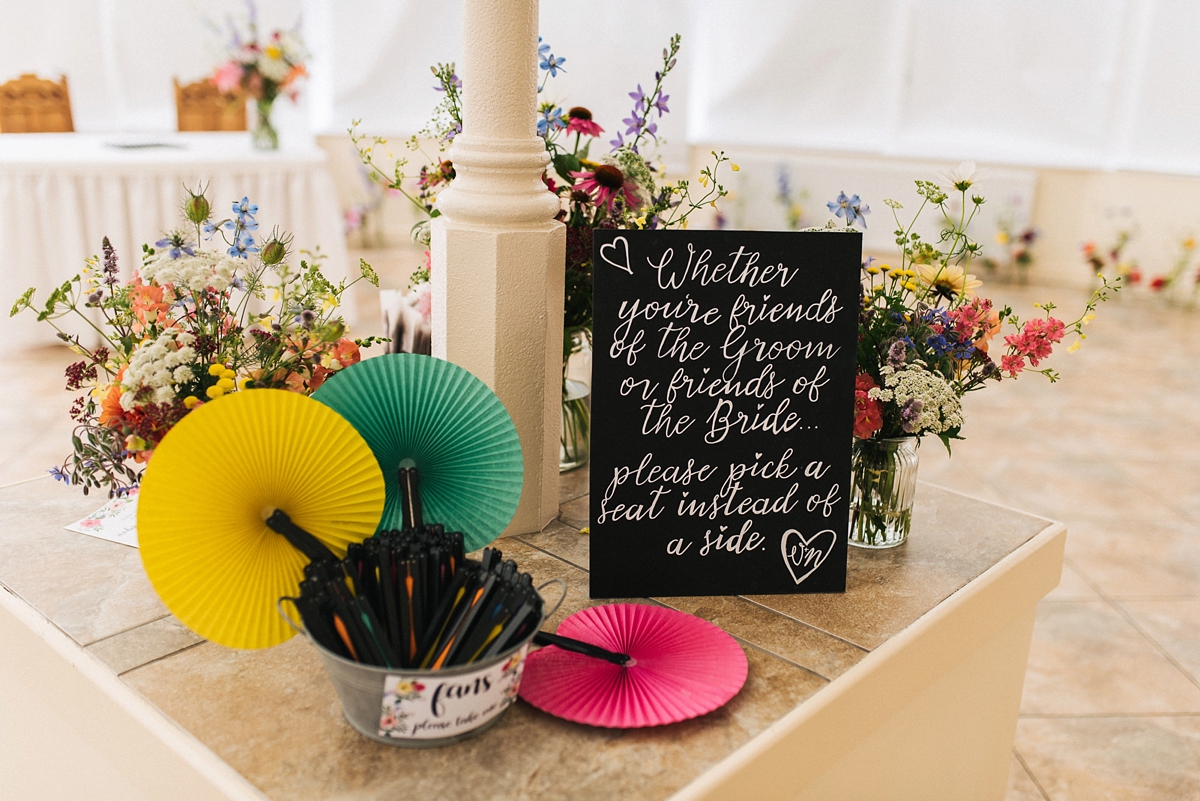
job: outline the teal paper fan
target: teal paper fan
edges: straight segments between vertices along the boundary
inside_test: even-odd
[[[463,532],[468,551],[482,548],[496,538],[510,522],[519,502],[523,483],[523,458],[517,431],[504,405],[484,383],[468,371],[445,360],[414,354],[390,354],[368,359],[340,371],[316,391],[312,397],[341,414],[367,442],[381,466],[386,486],[386,501],[380,529],[398,529],[403,525],[398,473],[400,467],[417,467],[424,521]]]

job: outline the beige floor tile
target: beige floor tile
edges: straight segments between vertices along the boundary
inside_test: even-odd
[[[200,637],[188,629],[173,616],[168,616],[152,622],[93,643],[85,649],[110,667],[114,672],[119,674],[181,650],[203,641]]]
[[[1015,746],[1051,801],[1189,801],[1200,798],[1200,717],[1115,717],[1111,718],[1025,719],[1019,721]]]
[[[1200,598],[1153,601],[1122,601],[1121,606],[1126,609],[1148,635],[1167,651],[1196,681],[1200,683]]]
[[[560,520],[564,523],[577,529],[583,528],[589,525],[590,516],[589,511],[589,496],[585,495],[562,504],[560,508]]]
[[[1038,788],[1032,777],[1014,754],[1010,762],[1009,781],[1004,801],[1046,801],[1045,797]]]
[[[1067,601],[1041,605],[1035,625],[1021,709],[1024,716],[1120,714],[1200,714],[1200,689],[1105,601]]]
[[[586,466],[568,472],[560,474],[559,497],[559,503],[563,504],[588,494],[590,468]]]
[[[1044,598],[1043,602],[1083,600],[1097,600],[1101,597],[1091,588],[1078,571],[1069,564],[1064,564],[1060,584]]]
[[[1070,523],[1066,552],[1073,565],[1093,583],[1101,593],[1116,598],[1186,597],[1200,597],[1200,526],[1186,523],[1130,522],[1102,522],[1087,520],[1077,520]]]

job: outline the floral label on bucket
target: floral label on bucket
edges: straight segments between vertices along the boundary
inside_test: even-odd
[[[856,232],[596,231],[594,243],[595,280],[591,484],[591,595],[601,597],[839,592],[845,589],[850,456],[852,438],[861,235]]]
[[[457,736],[478,728],[496,717],[516,700],[528,646],[526,645],[507,659],[476,671],[446,675],[427,672],[415,675],[388,675],[385,680],[378,734],[397,739],[439,739]]]

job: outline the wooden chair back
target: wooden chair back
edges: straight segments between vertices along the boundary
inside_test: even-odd
[[[73,122],[66,76],[61,76],[58,82],[40,78],[34,74],[24,74],[0,86],[0,133],[74,132]]]
[[[178,131],[247,131],[246,97],[243,93],[237,92],[227,95],[222,94],[212,82],[206,79],[182,85],[174,78]]]

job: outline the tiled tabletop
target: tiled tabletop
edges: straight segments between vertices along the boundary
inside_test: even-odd
[[[851,548],[847,592],[842,595],[659,598],[634,600],[665,605],[705,618],[731,633],[745,647],[750,667],[747,685],[726,707],[699,719],[659,729],[612,731],[566,723],[518,702],[490,731],[458,745],[426,752],[394,748],[359,737],[342,719],[340,705],[313,649],[299,637],[268,651],[234,651],[199,639],[172,618],[153,592],[134,549],[63,530],[63,526],[94,510],[102,501],[43,479],[0,488],[0,583],[33,607],[273,799],[496,798],[661,798],[678,789],[741,746],[1047,527],[1050,522],[922,483],[918,492],[910,543],[882,553]],[[568,599],[547,627],[593,602],[587,595],[587,567],[587,477],[586,469],[563,476],[560,519],[538,534],[503,539],[496,545],[539,582],[558,576],[569,583]]]

